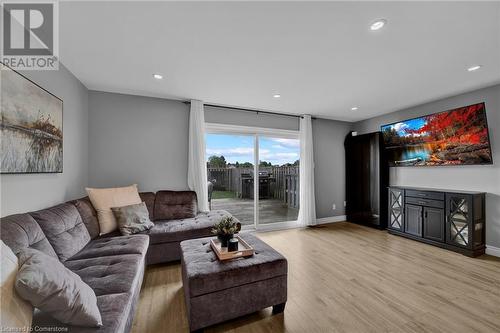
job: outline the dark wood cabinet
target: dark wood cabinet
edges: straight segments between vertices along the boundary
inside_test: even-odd
[[[346,137],[344,144],[345,148],[346,174],[346,213],[348,221],[376,227],[382,229],[387,228],[387,200],[386,189],[388,185],[388,165],[385,156],[385,150],[383,149],[382,134],[379,132],[353,136],[350,132]]]
[[[404,225],[404,190],[396,187],[391,187],[388,189],[389,201],[388,199],[389,205],[389,210],[388,208],[389,215],[388,228],[399,231],[403,231]]]
[[[485,247],[485,193],[479,192],[442,190],[391,186],[388,191],[389,212],[388,223],[388,229],[390,233],[403,236],[459,252],[471,256],[484,255]]]
[[[405,207],[405,219],[406,217],[404,231],[409,234],[417,236],[422,236],[422,215],[423,207],[410,204],[406,204]]]
[[[469,196],[450,194],[447,199],[447,205],[446,210],[448,214],[447,232],[446,239],[447,243],[466,248],[470,246],[470,239],[469,234],[471,222],[471,204]]]
[[[423,237],[435,241],[444,242],[445,238],[445,218],[443,209],[428,207],[424,207],[423,212]]]
[[[484,193],[478,194],[446,193],[446,243],[474,251],[482,250],[485,242],[485,206]]]

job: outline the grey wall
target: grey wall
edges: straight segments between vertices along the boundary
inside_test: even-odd
[[[500,84],[489,88],[482,89],[396,112],[359,122],[354,124],[354,129],[361,133],[380,130],[381,125],[432,113],[481,102],[485,102],[492,148],[494,164],[486,166],[465,166],[431,167],[420,168],[416,167],[390,168],[390,183],[397,185],[419,186],[440,188],[487,191],[486,210],[487,217],[486,228],[486,241],[489,246],[500,247]]]
[[[1,175],[1,216],[44,208],[83,195],[88,181],[88,90],[60,63],[60,69],[56,71],[24,71],[23,74],[50,92],[63,100],[63,173],[57,174]]]
[[[345,166],[344,139],[351,129],[352,124],[350,123],[321,119],[314,119],[313,124],[314,158],[315,162],[315,181],[316,213],[318,218],[342,215],[346,214],[345,213],[344,203],[345,199]],[[334,202],[336,205],[336,210],[331,209]]]
[[[161,189],[187,189],[188,129],[189,107],[181,102],[155,98],[90,91],[89,96],[89,146],[90,150],[89,165],[89,187],[104,187],[121,186],[137,183],[141,191],[155,191]]]

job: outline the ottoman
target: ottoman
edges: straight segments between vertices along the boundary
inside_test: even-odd
[[[252,257],[240,258],[222,262],[217,259],[210,246],[210,238],[193,239],[181,242],[181,259],[183,284],[189,324],[191,332],[201,330],[205,327],[257,311],[273,305],[273,313],[283,312],[287,298],[287,260],[270,246],[251,234],[239,234],[243,239],[254,248],[255,253]]]

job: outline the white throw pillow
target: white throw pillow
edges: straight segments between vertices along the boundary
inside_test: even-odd
[[[33,312],[33,308],[31,304],[21,298],[15,290],[16,275],[19,269],[18,258],[4,242],[0,240],[1,244],[1,248],[0,252],[1,258],[1,290],[0,327],[5,328],[22,328],[27,330],[31,327]]]
[[[117,229],[118,225],[111,209],[113,207],[121,207],[136,204],[140,204],[142,201],[138,193],[137,184],[136,184],[125,187],[113,188],[86,188],[89,198],[97,212],[101,235],[109,233]]]

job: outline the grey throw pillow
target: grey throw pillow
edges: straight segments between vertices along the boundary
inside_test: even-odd
[[[28,248],[22,251],[18,254],[20,267],[16,277],[15,288],[19,295],[36,307],[63,323],[79,326],[94,327],[98,327],[102,326],[102,318],[97,303],[97,299],[93,290],[77,275],[65,267],[60,261],[37,250]]]
[[[139,204],[134,204],[121,207],[115,207],[111,208],[117,222],[120,232],[124,235],[128,235],[141,232],[147,230],[151,229],[154,225],[151,221],[149,217],[149,213],[146,204],[143,202]]]

